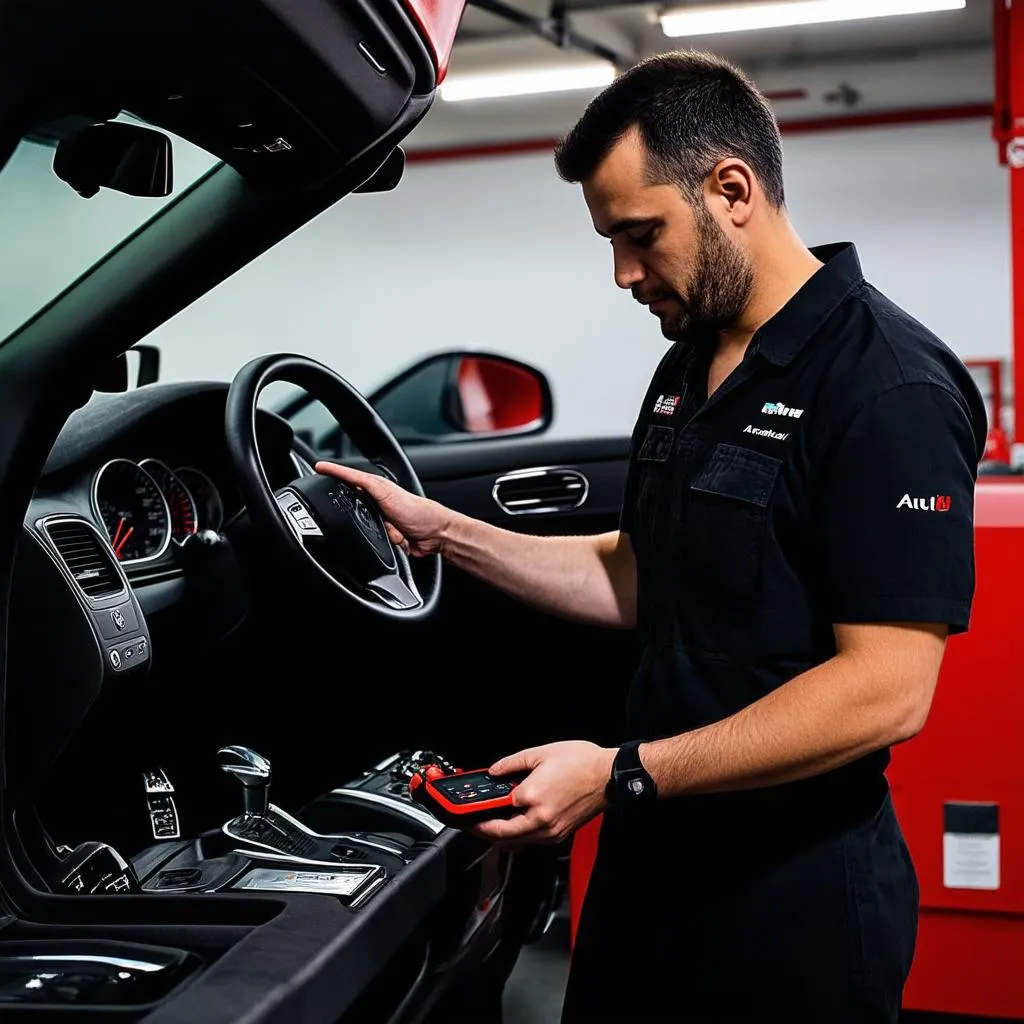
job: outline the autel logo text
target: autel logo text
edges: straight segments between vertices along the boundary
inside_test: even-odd
[[[800,418],[803,414],[805,410],[788,407],[781,403],[772,402],[768,402],[763,405],[761,412],[764,414],[771,415],[787,416],[793,418]]]
[[[950,510],[951,504],[951,495],[939,495],[927,497],[912,497],[906,493],[897,504],[897,509],[905,508],[917,510],[945,512]]]

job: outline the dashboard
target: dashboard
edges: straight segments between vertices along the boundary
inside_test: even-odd
[[[92,482],[92,511],[102,523],[115,555],[121,564],[127,566],[157,559],[166,553],[171,544],[183,545],[193,535],[203,530],[219,531],[224,523],[224,503],[219,489],[206,473],[194,466],[170,467],[160,459],[147,457],[138,462],[125,458],[114,458],[95,471]]]
[[[157,384],[122,394],[99,394],[69,419],[52,449],[25,522],[29,528],[56,515],[82,518],[98,529],[127,578],[136,587],[150,580],[181,574],[186,566],[181,554],[191,538],[226,530],[244,511],[225,441],[224,415],[228,386],[220,383]],[[267,479],[275,489],[314,470],[297,452],[291,427],[278,416],[261,410],[257,417],[257,437]]]
[[[226,437],[227,383],[158,383],[120,394],[96,394],[69,418],[53,444],[27,510],[14,565],[9,623],[8,704],[19,721],[47,722],[46,730],[21,730],[9,739],[8,771],[14,785],[33,785],[50,776],[72,735],[82,744],[92,742],[83,725],[94,706],[102,709],[91,717],[104,742],[89,752],[89,762],[99,764],[131,730],[111,728],[134,707],[150,735],[174,730],[169,694],[191,708],[196,701],[210,706],[210,681],[230,674],[238,638],[255,634],[256,646],[286,642],[251,622],[264,595],[277,592],[279,577],[245,511]],[[314,471],[285,419],[260,409],[254,421],[263,474],[274,490]]]

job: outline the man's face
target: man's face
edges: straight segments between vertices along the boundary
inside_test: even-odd
[[[754,271],[748,254],[727,236],[701,197],[690,204],[676,185],[650,185],[647,177],[646,154],[638,132],[632,129],[616,145],[582,187],[597,232],[609,238],[613,248],[615,281],[620,287],[630,289],[634,297],[659,318],[663,335],[670,340],[694,340],[733,325],[745,309],[753,287]]]

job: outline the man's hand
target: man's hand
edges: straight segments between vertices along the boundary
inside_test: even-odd
[[[495,762],[488,770],[494,775],[530,770],[530,775],[514,789],[512,799],[518,813],[515,817],[488,821],[473,827],[472,832],[483,839],[512,847],[529,844],[558,844],[607,806],[605,791],[616,751],[584,741],[563,741],[522,751]]]
[[[432,500],[415,495],[384,477],[321,460],[315,465],[316,472],[335,477],[363,490],[376,502],[385,521],[385,525],[392,543],[400,547],[408,554],[419,557],[441,552],[444,534],[457,514]]]

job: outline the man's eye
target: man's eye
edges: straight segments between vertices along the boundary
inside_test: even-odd
[[[655,230],[653,227],[641,233],[636,235],[631,234],[629,237],[634,245],[640,248],[647,248],[653,243],[655,235]]]

